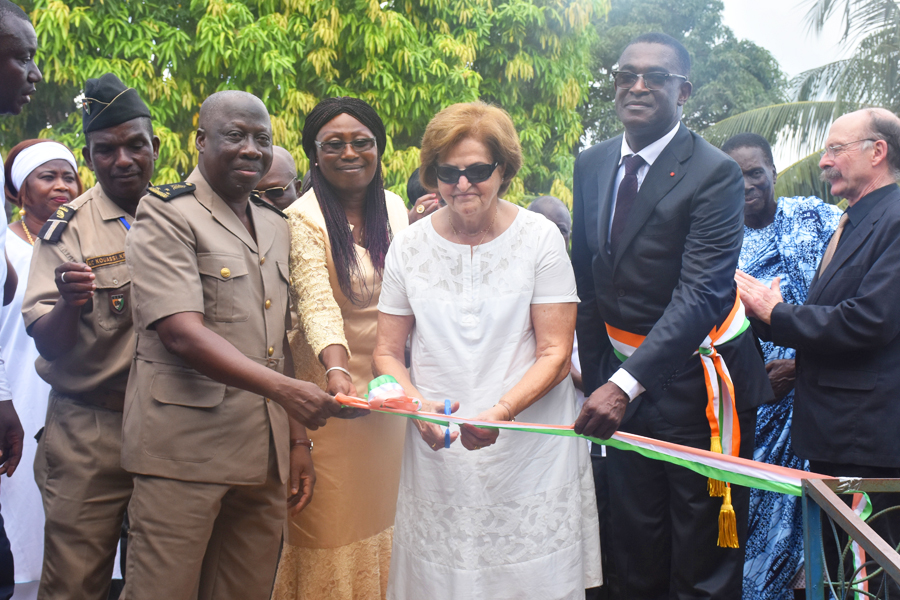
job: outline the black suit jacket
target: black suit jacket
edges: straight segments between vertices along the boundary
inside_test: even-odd
[[[798,455],[809,460],[883,467],[900,467],[900,304],[900,190],[895,187],[866,216],[841,244],[821,277],[814,278],[805,305],[778,304],[773,311],[769,332],[774,343],[797,349],[797,374],[792,432],[793,446]]]
[[[621,135],[584,150],[575,163],[574,190],[573,262],[580,300],[577,331],[586,394],[603,384],[619,366],[606,335],[604,323],[648,337],[623,366],[648,390],[638,400],[658,403],[659,411],[669,422],[687,424],[705,420],[706,391],[699,359],[692,356],[712,328],[724,320],[733,306],[736,290],[734,275],[742,242],[744,195],[742,172],[734,161],[682,125],[648,172],[640,188],[615,255],[606,252],[614,183],[620,158]],[[720,349],[735,382],[738,410],[753,407],[773,397],[756,343],[749,330]],[[625,414],[626,421],[639,405],[636,399]]]

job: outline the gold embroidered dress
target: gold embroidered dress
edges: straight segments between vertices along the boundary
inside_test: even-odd
[[[330,418],[326,426],[308,433],[314,444],[313,459],[317,478],[312,501],[298,516],[288,518],[283,551],[274,588],[274,600],[355,600],[384,599],[387,587],[393,527],[405,433],[405,420],[374,413],[353,420]],[[364,308],[353,304],[342,294],[335,271],[325,221],[314,193],[311,189],[287,209],[292,241],[290,263],[293,299],[298,321],[289,336],[297,377],[325,387],[324,369],[317,355],[330,344],[349,345],[350,356],[349,367],[358,395],[366,394],[368,382],[372,379],[371,362],[376,340],[377,308],[381,285],[365,247],[356,246],[365,280],[352,282],[356,291],[372,290],[372,297]],[[407,210],[399,196],[385,190],[390,225],[394,236],[408,226]]]

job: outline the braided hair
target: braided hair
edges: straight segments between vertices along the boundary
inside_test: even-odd
[[[365,306],[371,301],[374,291],[365,287],[362,294],[356,292],[352,285],[354,279],[366,286],[351,230],[346,215],[334,189],[321,172],[317,164],[315,139],[319,131],[334,118],[345,113],[356,119],[373,133],[376,139],[377,161],[375,174],[367,189],[365,209],[365,236],[363,244],[368,252],[378,277],[382,276],[386,254],[392,238],[385,197],[381,160],[386,144],[386,132],[383,122],[372,106],[362,100],[350,97],[336,97],[322,100],[307,116],[302,133],[302,146],[310,162],[310,182],[324,217],[331,246],[331,252],[341,290],[352,303],[358,306]]]

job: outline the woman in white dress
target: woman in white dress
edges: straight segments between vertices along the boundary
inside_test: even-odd
[[[0,345],[15,405],[25,433],[22,459],[15,477],[4,480],[0,489],[0,504],[15,561],[16,600],[35,597],[42,568],[44,520],[41,497],[33,476],[33,464],[37,443],[34,436],[45,423],[50,386],[39,377],[34,366],[38,353],[31,337],[27,335],[21,313],[22,302],[27,285],[34,240],[46,221],[61,205],[74,199],[83,191],[73,154],[61,144],[48,140],[26,140],[12,148],[5,164],[5,195],[8,200],[19,207],[21,219],[10,224],[6,247],[7,255],[18,276],[18,285],[13,301],[2,309],[0,316]]]
[[[521,165],[521,149],[510,117],[501,109],[478,102],[451,106],[434,116],[423,137],[421,177],[426,189],[436,189],[448,205],[395,236],[384,269],[374,363],[377,373],[393,375],[409,394],[423,400],[425,410],[443,412],[445,398],[462,417],[571,425],[576,416],[574,388],[569,373],[577,301],[574,275],[559,231],[549,220],[500,199]],[[579,439],[464,427],[450,435],[450,447],[445,450],[445,432],[438,426],[410,420],[407,427],[387,597],[398,600],[455,598],[510,599],[583,599],[585,589],[600,585],[599,527],[587,446]],[[411,370],[404,368],[404,345],[411,333]]]

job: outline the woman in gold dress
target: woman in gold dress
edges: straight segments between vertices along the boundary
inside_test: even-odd
[[[371,106],[355,98],[333,98],[322,101],[307,117],[302,135],[303,147],[311,163],[311,189],[288,208],[292,238],[291,267],[292,291],[299,324],[289,336],[297,377],[318,383],[326,392],[363,396],[372,377],[371,365],[376,335],[377,308],[385,256],[393,235],[409,225],[406,209],[400,197],[384,189],[380,164],[387,138],[382,121]],[[360,413],[345,408],[346,419],[332,419],[322,428],[310,432],[317,480],[312,501],[301,513],[289,517],[273,597],[277,600],[377,600],[385,597],[405,430],[404,420],[377,413]]]

